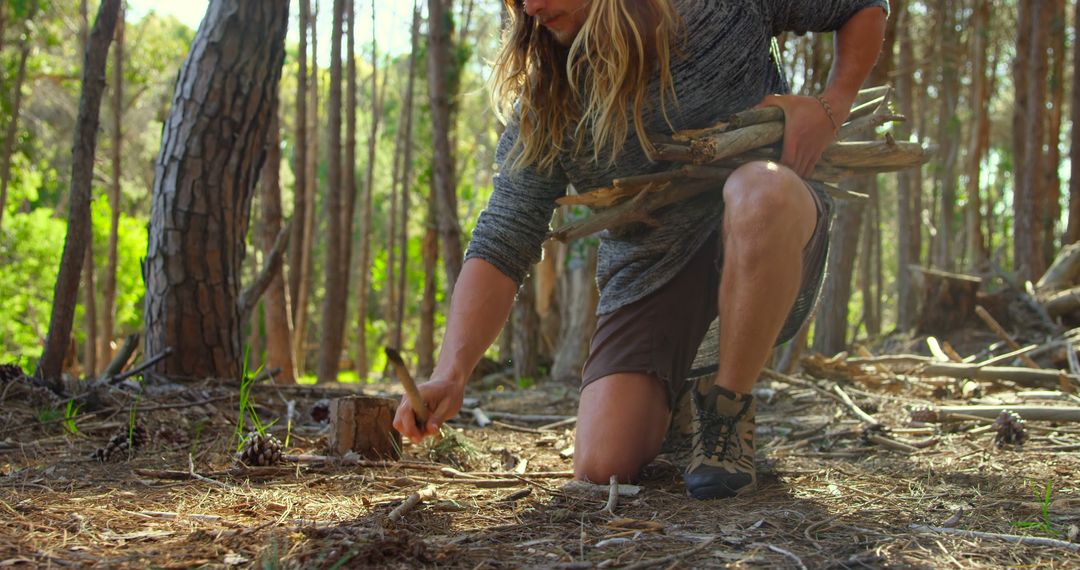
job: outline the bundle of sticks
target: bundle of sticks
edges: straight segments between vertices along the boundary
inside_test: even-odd
[[[677,132],[670,136],[650,136],[655,151],[649,158],[654,161],[679,164],[676,168],[659,173],[616,179],[611,186],[558,199],[559,205],[584,205],[595,211],[593,215],[557,228],[549,237],[567,242],[607,229],[615,230],[633,224],[657,225],[650,213],[664,206],[693,197],[708,191],[719,191],[727,177],[740,165],[753,161],[779,159],[784,131],[784,113],[779,107],[761,107],[740,112],[709,128]],[[904,116],[894,113],[890,105],[892,90],[888,85],[861,90],[848,119],[839,129],[835,141],[824,152],[809,180],[821,184],[825,190],[843,199],[866,200],[866,195],[841,190],[830,184],[856,177],[902,170],[920,165],[928,161],[933,151],[916,142],[897,141],[888,133],[883,140],[861,141],[882,125],[906,120]]]

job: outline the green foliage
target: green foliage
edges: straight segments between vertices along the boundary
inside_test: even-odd
[[[75,435],[79,432],[76,423],[76,419],[80,406],[72,399],[68,400],[64,412],[64,419],[63,424],[64,426],[70,434]]]
[[[266,431],[273,423],[264,425],[258,415],[251,397],[251,390],[255,382],[255,380],[265,365],[260,365],[253,374],[249,374],[248,363],[249,349],[245,351],[239,396],[239,414],[235,433],[237,437],[237,451],[241,450],[245,439],[244,430],[246,417],[251,419],[253,430],[260,435],[265,435]]]
[[[1020,521],[1011,523],[1014,527],[1026,529],[1033,529],[1055,536],[1062,534],[1051,525],[1049,509],[1052,493],[1052,481],[1047,481],[1042,492],[1035,483],[1031,483],[1034,496],[1041,504],[1041,516],[1040,520],[1034,521]]]
[[[52,408],[38,408],[35,414],[35,419],[42,424],[47,424],[55,422],[63,418],[64,416],[64,411]]]

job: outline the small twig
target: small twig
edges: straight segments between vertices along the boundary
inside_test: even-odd
[[[114,384],[120,383],[126,379],[144,372],[166,357],[172,354],[173,350],[172,347],[166,347],[162,352],[147,360],[142,364],[126,372],[110,378],[109,383]]]
[[[188,454],[189,474],[192,478],[227,489],[229,486],[223,483],[200,475],[195,472],[194,462],[192,454]]]
[[[879,425],[880,423],[877,419],[863,411],[850,397],[840,386],[834,384],[833,387],[834,392],[839,396],[841,400],[854,414],[865,422],[871,425]]]
[[[1074,551],[1080,551],[1080,543],[1069,542],[1048,538],[1016,535],[957,529],[924,525],[912,524],[910,528],[918,532],[930,532],[954,535],[964,537],[1003,541],[1013,543],[1036,546],[1044,546],[1067,549]]]
[[[751,546],[762,546],[772,551],[783,555],[793,560],[797,565],[800,570],[807,570],[807,568],[799,557],[789,551],[771,544],[763,543],[755,543]]]
[[[389,514],[389,521],[397,522],[423,500],[428,500],[436,496],[435,486],[430,485],[417,492],[413,493],[400,505]]]
[[[1016,351],[1022,348],[1016,341],[989,313],[986,309],[979,305],[975,307],[976,315],[994,332],[998,335],[1001,340],[1005,341],[1012,350]],[[1029,367],[1037,369],[1043,368],[1025,354],[1019,354],[1018,356],[1023,363]]]
[[[609,490],[607,503],[605,509],[610,515],[614,516],[614,510],[617,506],[618,502],[619,492],[618,476],[614,474],[610,476],[609,485]]]

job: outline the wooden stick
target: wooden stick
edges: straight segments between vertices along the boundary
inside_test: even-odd
[[[917,532],[938,533],[981,539],[996,540],[1027,545],[1044,546],[1067,549],[1074,551],[1080,551],[1080,543],[1069,542],[1048,538],[1005,534],[923,525],[913,524],[909,527]]]
[[[954,378],[972,378],[977,380],[992,381],[1001,380],[1015,382],[1026,387],[1046,387],[1059,385],[1059,372],[1055,370],[1050,370],[1013,367],[991,366],[981,366],[973,364],[941,363],[935,363],[915,372],[918,376],[944,376]],[[1068,374],[1069,379],[1075,381],[1079,378]]]
[[[398,379],[404,388],[408,399],[419,424],[423,426],[427,424],[429,416],[429,412],[427,407],[419,392],[417,387],[402,358],[398,351],[390,347],[385,347],[384,351],[394,368]]]
[[[871,416],[861,409],[839,385],[835,384],[832,387],[834,392],[839,396],[841,400],[854,414],[865,422],[873,426],[879,425],[880,423],[877,419]]]
[[[604,509],[614,517],[614,510],[618,503],[619,491],[618,476],[614,474],[610,476],[609,485],[609,491],[607,503]]]
[[[976,365],[981,367],[988,366],[1002,362],[1008,361],[1014,358],[1025,355],[1039,347],[1039,345],[1032,344],[1007,353],[992,357],[980,362],[976,363]]]
[[[436,496],[435,486],[430,485],[417,492],[413,493],[400,505],[389,514],[389,521],[397,522],[423,500],[429,500]]]
[[[98,378],[102,380],[113,376],[120,373],[127,364],[138,345],[140,336],[137,332],[126,337],[123,345]]]
[[[937,409],[939,416],[959,415],[989,419],[996,419],[1004,411],[1011,411],[1021,416],[1024,420],[1035,421],[1080,422],[1080,407],[1047,406],[1031,405],[973,405],[969,406],[942,406]]]
[[[975,306],[976,315],[994,332],[1004,341],[1005,341],[1012,350],[1016,351],[1022,348],[1010,334],[991,316],[987,310],[980,305]],[[1019,357],[1029,368],[1040,369],[1043,368],[1025,354],[1018,354]]]

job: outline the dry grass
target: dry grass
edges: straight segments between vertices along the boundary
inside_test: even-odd
[[[827,380],[762,381],[758,439],[761,488],[755,495],[724,501],[699,502],[684,496],[678,467],[662,458],[646,469],[643,494],[621,500],[613,515],[602,511],[607,497],[571,495],[559,489],[567,479],[534,473],[568,470],[571,462],[558,453],[572,443],[572,429],[561,428],[542,434],[461,424],[474,450],[458,468],[507,485],[488,489],[436,469],[397,464],[376,468],[291,463],[279,468],[230,471],[237,393],[222,383],[208,383],[141,400],[139,418],[152,434],[162,425],[177,427],[189,440],[167,444],[159,437],[129,460],[102,464],[85,459],[128,422],[123,397],[110,413],[82,417],[77,435],[8,393],[0,411],[0,567],[193,567],[316,568],[719,567],[1079,567],[1080,551],[912,531],[911,524],[939,526],[948,521],[959,529],[1068,539],[1070,526],[1080,525],[1080,454],[1074,451],[1035,451],[1080,443],[1080,427],[1030,423],[1032,438],[1023,449],[997,449],[991,431],[976,421],[910,428],[910,407],[953,401],[959,388],[912,383],[887,370],[876,370],[873,382],[843,383],[854,402],[892,429],[889,438],[926,446],[907,454],[860,439],[860,423],[845,405],[828,396]],[[300,411],[289,452],[320,453],[326,441],[305,412],[315,400],[348,388],[257,389],[256,398],[267,421],[284,413],[283,399],[295,399]],[[477,393],[484,410],[571,415],[577,403],[574,387],[542,384],[534,390]],[[386,516],[410,494],[433,483],[438,494],[393,524]],[[1022,527],[1015,523],[1042,521],[1042,506],[1032,491],[1052,484],[1048,528]],[[413,459],[428,461],[424,448],[409,446],[405,452]],[[189,453],[202,480],[187,477]],[[284,419],[270,430],[284,441]],[[524,476],[505,475],[527,460]],[[1016,396],[1007,390],[992,396],[1006,400]]]

